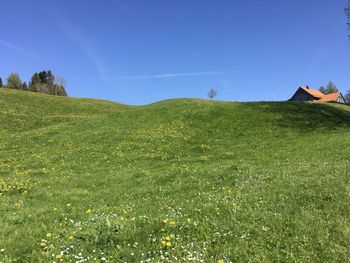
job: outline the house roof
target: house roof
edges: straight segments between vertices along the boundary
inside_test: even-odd
[[[329,102],[336,101],[339,96],[340,96],[340,92],[338,92],[329,94],[323,96],[319,101],[325,102]]]
[[[319,100],[317,101],[324,102],[336,102],[338,97],[342,94],[339,92],[328,94],[324,94],[321,92],[317,90],[315,90],[305,87],[301,87],[303,90],[315,98]]]
[[[319,99],[323,98],[326,95],[321,92],[317,90],[315,90],[305,87],[301,87],[304,91],[308,93],[312,96]]]

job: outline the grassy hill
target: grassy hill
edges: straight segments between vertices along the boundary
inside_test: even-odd
[[[188,99],[168,100],[144,106],[129,106],[105,101],[56,97],[33,93],[0,89],[0,262],[76,262],[80,260],[104,262],[176,262],[180,261],[209,262],[350,262],[350,107],[307,103],[238,103]]]

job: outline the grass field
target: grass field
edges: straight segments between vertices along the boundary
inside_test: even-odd
[[[187,99],[175,99],[142,106],[131,106],[96,100],[65,98],[12,90],[0,89],[0,262],[110,262],[350,262],[350,107],[308,103],[240,103]]]

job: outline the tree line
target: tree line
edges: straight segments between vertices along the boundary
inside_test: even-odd
[[[0,76],[0,88],[5,88],[21,90],[35,92],[43,93],[51,95],[60,96],[68,96],[65,87],[66,83],[64,79],[60,77],[53,75],[50,70],[46,71],[45,70],[40,72],[35,72],[31,78],[31,80],[28,84],[22,81],[20,77],[17,73],[12,73],[7,77],[5,85]]]

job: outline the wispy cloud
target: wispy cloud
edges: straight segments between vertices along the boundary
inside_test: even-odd
[[[98,74],[101,79],[108,79],[109,76],[100,58],[94,48],[92,48],[89,39],[83,34],[81,30],[71,23],[61,15],[57,13],[51,13],[52,17],[54,18],[61,29],[64,35],[74,44],[82,49],[85,53],[87,57],[95,68]]]
[[[169,73],[150,75],[145,75],[125,76],[112,76],[112,78],[119,79],[162,79],[167,78],[186,77],[196,76],[213,75],[219,75],[224,74],[227,72],[225,71],[204,71],[203,72],[199,72],[179,73]]]
[[[109,77],[108,76],[108,75],[103,64],[102,64],[100,59],[93,48],[90,45],[88,40],[82,34],[79,30],[72,25],[69,24],[65,21],[61,20],[60,25],[62,29],[65,34],[73,43],[81,48],[86,54],[88,58],[95,67],[100,77],[104,79]]]
[[[35,58],[40,59],[41,59],[41,57],[35,53],[27,49],[17,45],[4,40],[1,40],[0,38],[0,46],[2,46],[10,50],[11,50],[16,53],[21,54],[26,56]]]

